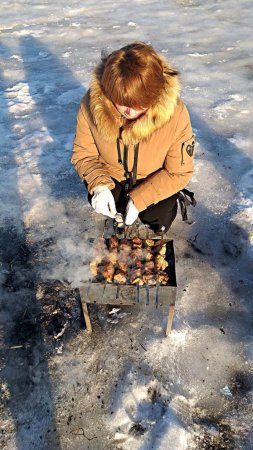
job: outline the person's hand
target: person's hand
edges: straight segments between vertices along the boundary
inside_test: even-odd
[[[126,210],[125,225],[131,225],[135,222],[138,217],[139,213],[138,209],[136,208],[132,200],[133,199],[130,199],[127,204]]]
[[[97,213],[100,213],[109,217],[114,218],[117,212],[114,198],[110,190],[107,186],[99,186],[94,189],[94,193],[91,200],[91,204],[94,209]]]

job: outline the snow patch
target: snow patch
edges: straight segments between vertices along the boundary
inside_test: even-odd
[[[124,450],[140,450],[144,448],[155,448],[158,450],[164,450],[164,448],[174,448],[178,450],[187,450],[187,443],[189,435],[188,426],[182,419],[181,415],[182,409],[189,413],[190,407],[186,399],[182,396],[175,396],[171,399],[168,390],[163,387],[163,385],[154,379],[150,381],[142,372],[130,371],[123,376],[123,378],[116,390],[114,402],[112,406],[113,412],[107,424],[114,433],[115,442]]]

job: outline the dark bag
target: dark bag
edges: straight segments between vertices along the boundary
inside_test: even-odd
[[[187,206],[191,205],[195,207],[197,203],[194,197],[194,193],[188,190],[188,189],[184,189],[181,191],[179,191],[178,195],[178,199],[181,211],[182,219],[183,221],[187,221],[188,220],[187,211]]]

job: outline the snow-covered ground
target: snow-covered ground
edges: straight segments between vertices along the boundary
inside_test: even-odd
[[[0,131],[1,135],[0,172],[0,243],[1,316],[0,320],[1,366],[0,447],[4,450],[79,450],[90,449],[155,450],[232,449],[253,450],[252,421],[252,369],[253,349],[252,345],[253,201],[252,127],[253,43],[252,39],[253,5],[251,0],[234,0],[220,1],[191,0],[75,1],[18,0],[14,2],[1,1],[1,66]],[[149,42],[181,71],[182,96],[190,111],[198,142],[195,174],[190,186],[195,193],[199,205],[191,211],[192,225],[183,224],[178,216],[171,231],[176,250],[178,289],[175,320],[171,336],[164,339],[165,311],[126,308],[112,314],[107,307],[91,307],[94,334],[85,333],[76,288],[87,275],[86,268],[91,252],[87,237],[94,227],[94,214],[87,203],[85,189],[70,164],[70,156],[75,127],[75,117],[79,102],[88,87],[91,72],[99,60],[102,49],[113,50],[134,40]]]

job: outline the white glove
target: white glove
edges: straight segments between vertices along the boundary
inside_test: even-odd
[[[93,194],[91,202],[92,206],[97,213],[100,213],[109,217],[114,218],[117,212],[114,198],[110,190],[107,186],[99,186],[94,189],[94,194]]]
[[[131,225],[135,222],[138,217],[139,213],[138,209],[136,208],[132,200],[130,199],[127,204],[126,211],[125,224],[127,225]]]

